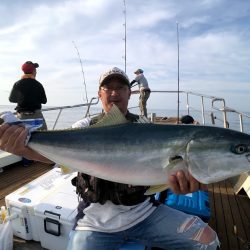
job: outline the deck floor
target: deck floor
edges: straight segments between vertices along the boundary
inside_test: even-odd
[[[235,195],[230,180],[226,181],[223,181],[209,186],[211,217],[209,223],[212,228],[217,232],[219,239],[221,243],[221,249],[226,250],[250,249],[250,200],[246,194],[239,194]]]
[[[5,205],[5,196],[11,193],[20,187],[24,185],[37,178],[48,171],[52,169],[51,165],[40,163],[34,163],[27,167],[22,166],[19,162],[4,168],[4,171],[0,175],[0,206]],[[39,242],[31,241],[27,241],[18,237],[14,237],[13,248],[15,250],[43,250]]]
[[[218,234],[222,250],[241,250],[250,249],[250,200],[246,194],[241,194],[235,195],[230,180],[224,181],[209,186],[209,190],[211,214],[211,218],[209,224]],[[34,163],[28,167],[24,167],[19,164],[14,164],[4,169],[4,170],[0,175],[0,206],[5,205],[5,196],[13,191],[38,177],[48,171],[52,169],[52,166],[40,163]],[[14,249],[23,250],[28,250],[35,249],[40,250],[42,249],[39,243],[32,241],[27,241],[15,237],[14,242]]]

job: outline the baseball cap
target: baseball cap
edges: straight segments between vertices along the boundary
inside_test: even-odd
[[[130,82],[128,77],[126,73],[122,70],[116,67],[113,67],[102,74],[99,80],[99,85],[100,87],[108,82],[110,79],[115,78],[119,78],[122,82],[130,87]]]
[[[134,72],[135,74],[139,73],[139,74],[143,73],[143,70],[142,69],[138,69]]]
[[[39,67],[39,64],[38,63],[34,63],[30,61],[26,61],[22,66],[22,71],[26,74],[32,73],[34,70],[34,69]]]

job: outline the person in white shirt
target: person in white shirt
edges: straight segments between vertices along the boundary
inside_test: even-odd
[[[138,83],[140,95],[139,100],[139,105],[141,113],[141,115],[147,117],[147,101],[150,95],[151,91],[149,87],[148,81],[147,80],[143,73],[144,72],[142,69],[138,69],[133,73],[137,75],[136,76],[134,80],[130,82],[131,88],[136,82]]]

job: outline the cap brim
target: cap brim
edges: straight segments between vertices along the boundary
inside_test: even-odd
[[[122,80],[123,83],[130,87],[130,82],[125,77],[120,74],[111,74],[104,78],[100,84],[100,86],[102,86],[108,82],[106,81],[108,81],[113,78],[117,78],[121,80]]]

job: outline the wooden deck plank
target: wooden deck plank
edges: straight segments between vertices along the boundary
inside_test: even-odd
[[[217,233],[220,241],[221,243],[221,249],[229,250],[229,244],[228,240],[226,227],[225,218],[223,210],[222,198],[220,192],[220,185],[217,183],[213,185],[214,204],[216,213],[215,221],[215,225],[214,229]]]
[[[248,243],[250,247],[249,241],[250,229],[249,231],[250,225],[250,221],[249,214],[247,215],[246,211],[243,209],[244,205],[248,204],[248,211],[250,207],[249,199],[245,194],[244,196],[240,195],[235,195],[232,187],[230,182],[227,182],[226,185],[227,186],[228,198],[230,202],[230,206],[233,212],[234,211],[238,211],[232,213],[233,227],[234,228],[230,228],[231,232],[230,239],[234,238],[237,239],[239,245],[239,249],[246,249]]]
[[[250,243],[249,239],[250,231],[250,200],[247,195],[236,195],[233,190],[230,180],[229,180],[209,185],[209,192],[210,202],[211,216],[209,224],[217,233],[221,244],[221,250],[237,250],[250,249]],[[235,232],[234,227],[237,231]]]
[[[246,238],[249,243],[250,243],[250,212],[249,214],[250,207],[250,203],[249,201],[250,199],[246,199],[246,196],[238,195],[237,194],[236,198],[240,213],[243,218],[245,233],[246,231]]]
[[[223,211],[225,217],[226,231],[228,242],[230,248],[228,249],[242,249],[240,243],[234,233],[234,227],[236,226],[236,222],[241,223],[241,218],[240,218],[238,213],[235,214],[233,211],[238,208],[232,206],[236,203],[233,202],[234,196],[229,193],[228,192],[227,186],[225,181],[221,181],[223,182],[220,182],[220,191],[222,199]]]
[[[210,216],[209,225],[216,231],[217,231],[216,222],[216,206],[215,202],[214,187],[213,185],[208,185],[209,201],[211,215]]]

